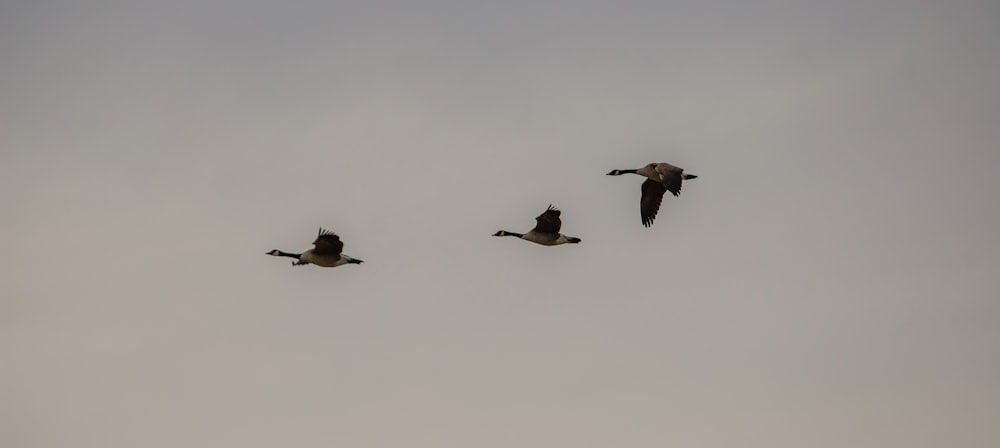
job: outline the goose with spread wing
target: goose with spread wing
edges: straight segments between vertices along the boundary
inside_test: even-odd
[[[560,233],[561,225],[561,211],[555,208],[550,204],[546,211],[536,218],[536,226],[528,232],[523,234],[504,230],[501,230],[492,235],[497,237],[508,236],[512,236],[546,246],[551,246],[569,243],[574,244],[582,242],[580,238],[570,237]]]
[[[647,227],[651,226],[659,210],[664,194],[668,191],[679,197],[683,181],[697,178],[698,176],[684,173],[684,169],[667,163],[650,163],[643,167],[638,169],[613,170],[606,175],[616,176],[624,174],[637,174],[648,178],[643,183],[641,187],[640,212],[642,224]]]
[[[334,267],[346,264],[359,264],[364,261],[354,258],[342,253],[344,244],[338,235],[326,229],[320,228],[317,237],[313,243],[313,248],[301,253],[290,253],[275,249],[267,253],[268,255],[294,258],[293,266],[311,264],[324,267]]]

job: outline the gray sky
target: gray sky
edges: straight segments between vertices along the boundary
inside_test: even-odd
[[[215,1],[31,1],[0,4],[0,201],[4,256],[0,261],[0,445],[15,447],[685,447],[994,447],[1000,445],[1000,206],[1000,125],[1000,7],[994,2],[849,1],[755,2],[279,2]],[[640,177],[604,177],[609,169],[637,167],[651,161],[668,161],[699,175],[678,198],[668,197],[653,228],[641,227],[638,210]],[[294,268],[264,251],[307,249],[319,225],[337,231],[363,266]],[[564,233],[584,239],[581,245],[549,247],[489,236],[498,229],[526,231],[549,202],[563,209]]]

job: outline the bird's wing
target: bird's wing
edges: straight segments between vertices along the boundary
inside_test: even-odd
[[[649,227],[653,222],[657,214],[661,204],[664,193],[667,191],[667,187],[662,183],[651,180],[645,180],[642,185],[642,192],[640,204],[640,210],[642,222],[644,226]]]
[[[342,252],[344,244],[340,239],[338,235],[326,229],[320,228],[319,233],[316,239],[313,243],[315,247],[314,252],[318,254],[326,255],[339,254]]]
[[[657,172],[660,174],[663,184],[668,192],[669,191],[675,196],[679,196],[682,187],[683,169],[666,163],[659,163],[656,167]]]
[[[537,217],[536,218],[536,225],[534,229],[536,232],[545,233],[559,233],[561,226],[560,211],[551,205],[549,205],[548,209]]]

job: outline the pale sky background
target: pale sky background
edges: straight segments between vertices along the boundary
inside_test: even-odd
[[[29,1],[0,3],[0,234],[0,447],[521,447],[1000,447],[1000,4],[993,1],[449,2],[191,1]],[[699,175],[678,198],[668,197],[653,228],[642,228],[638,210],[640,177],[603,174],[653,161],[671,162]],[[294,268],[266,250],[306,250],[321,225],[339,233],[362,266]],[[563,232],[584,239],[580,245],[549,247],[489,236],[498,229],[526,231],[550,202],[563,210]]]

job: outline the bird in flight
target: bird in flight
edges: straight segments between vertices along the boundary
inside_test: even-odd
[[[354,258],[342,253],[344,244],[340,239],[338,235],[326,229],[320,228],[317,237],[313,243],[314,248],[301,253],[290,253],[275,249],[265,254],[293,258],[296,260],[292,264],[296,266],[301,265],[312,264],[324,267],[335,267],[347,264],[359,264],[364,261]]]
[[[551,246],[569,243],[574,244],[582,242],[580,238],[570,237],[560,233],[561,225],[561,211],[555,208],[550,204],[546,211],[536,217],[536,226],[528,232],[523,234],[504,230],[501,230],[492,235],[497,237],[508,236],[512,236],[546,246]]]
[[[615,176],[626,174],[637,174],[648,178],[643,183],[641,187],[640,212],[642,224],[647,227],[651,226],[659,210],[664,193],[668,191],[675,196],[679,196],[684,180],[694,179],[699,176],[691,174],[685,174],[682,168],[666,163],[650,163],[639,169],[614,169],[606,175]]]

